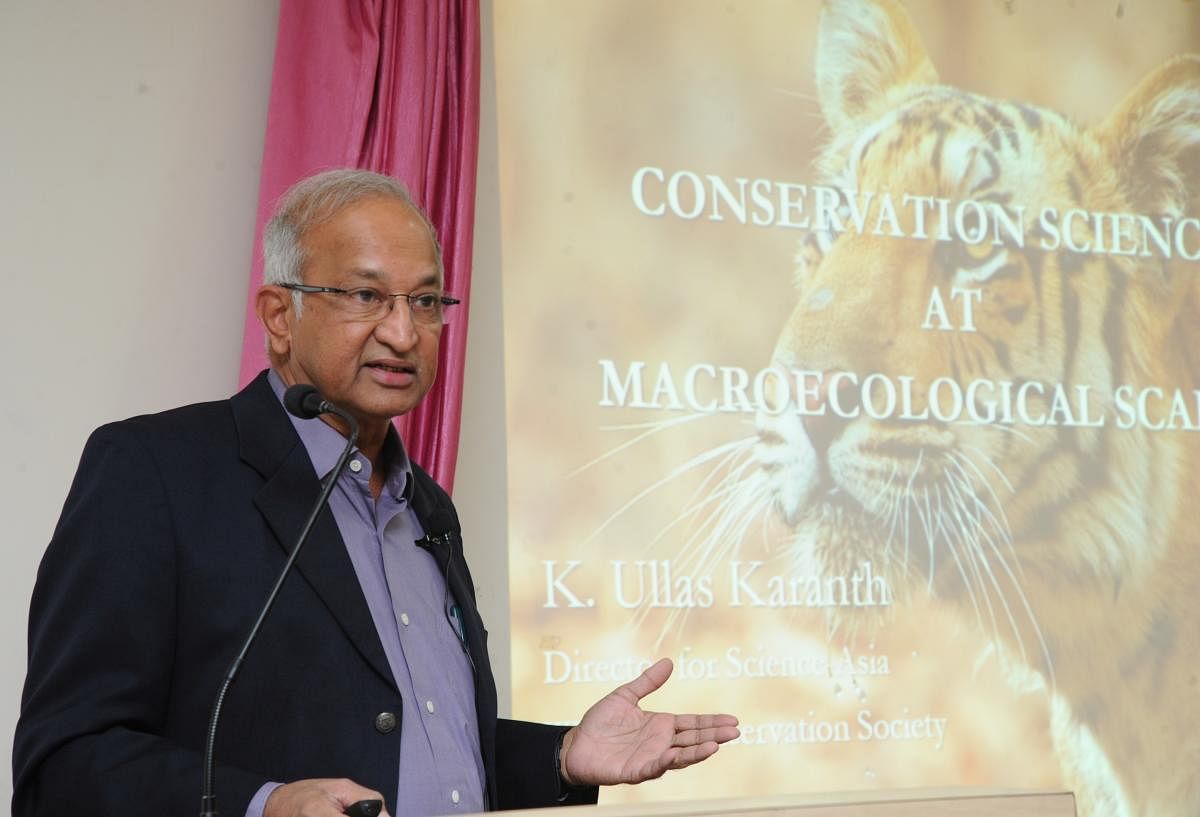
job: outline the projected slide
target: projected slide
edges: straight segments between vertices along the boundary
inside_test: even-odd
[[[1200,813],[1200,274],[1200,9],[1193,1],[702,2],[496,3],[495,18],[501,187],[514,711],[518,717],[568,721],[598,695],[665,654],[677,664],[661,706],[738,714],[744,734],[711,764],[641,787],[604,793],[606,801],[947,785],[1075,788],[1081,814],[1192,817]]]

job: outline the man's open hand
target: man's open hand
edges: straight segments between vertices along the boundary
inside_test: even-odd
[[[663,685],[673,670],[670,659],[661,659],[637,678],[611,692],[588,710],[579,724],[565,734],[561,758],[561,774],[566,783],[574,785],[604,785],[641,782],[659,777],[670,769],[680,769],[704,760],[716,752],[720,744],[738,737],[737,718],[726,714],[680,715],[642,711],[639,701]]]

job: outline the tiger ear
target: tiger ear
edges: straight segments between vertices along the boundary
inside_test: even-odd
[[[1096,135],[1116,170],[1122,190],[1135,210],[1149,216],[1170,215],[1177,218],[1192,213],[1200,187],[1200,55],[1187,54],[1173,58],[1145,77],[1097,129]]]
[[[915,26],[905,9],[895,0],[826,0],[820,17],[816,55],[816,83],[822,112],[835,132],[842,130],[861,117],[886,109],[890,91],[903,86],[936,84],[938,77]]]

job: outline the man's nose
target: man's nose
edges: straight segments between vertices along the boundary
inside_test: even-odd
[[[406,296],[393,296],[390,310],[376,325],[375,334],[381,341],[399,349],[411,348],[417,341],[418,335],[410,304]]]

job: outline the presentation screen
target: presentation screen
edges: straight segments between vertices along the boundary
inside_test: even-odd
[[[737,714],[743,735],[709,763],[648,785],[604,792],[605,802],[947,785],[1074,788],[1082,816],[1200,814],[1200,532],[1200,207],[1200,5],[1182,0],[658,2],[495,3],[514,715],[535,720],[573,722],[600,695],[666,655],[675,675],[648,708]]]

